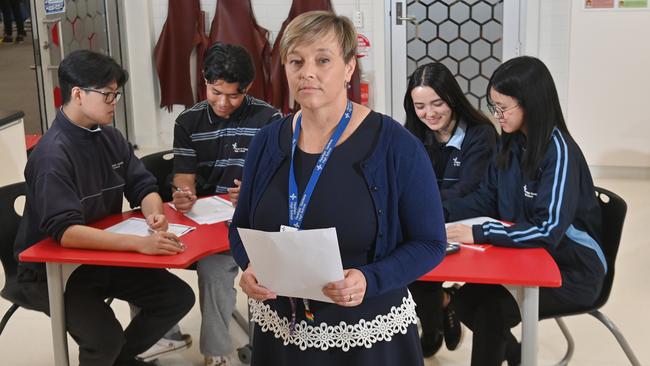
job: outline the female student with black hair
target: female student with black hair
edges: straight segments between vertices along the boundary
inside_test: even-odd
[[[580,149],[569,133],[563,117],[556,89],[550,72],[540,60],[532,57],[518,57],[505,62],[495,71],[488,85],[490,107],[500,124],[503,131],[495,160],[490,166],[486,177],[477,191],[463,198],[444,202],[446,218],[451,221],[478,216],[492,216],[514,224],[509,227],[495,222],[469,226],[453,225],[447,229],[448,240],[469,243],[482,243],[519,248],[541,247],[546,249],[556,261],[562,275],[562,286],[558,288],[541,288],[539,296],[540,317],[577,305],[591,305],[597,296],[607,269],[605,258],[599,242],[600,209],[594,193],[594,187],[587,163]],[[505,358],[509,365],[520,364],[520,348],[510,329],[522,320],[515,300],[505,288],[499,285],[465,284],[457,293],[452,302],[461,321],[473,331],[472,365],[500,365]]]
[[[430,63],[418,67],[410,77],[404,100],[404,107],[406,111],[406,128],[424,144],[436,174],[438,186],[442,200],[464,196],[477,188],[485,173],[488,163],[494,152],[497,140],[497,133],[490,120],[470,104],[449,69],[441,63]],[[442,344],[443,336],[448,349],[453,350],[457,348],[461,337],[461,327],[452,308],[447,306],[449,299],[447,292],[454,292],[453,287],[443,293],[442,282],[415,282],[409,287],[418,306],[416,310],[422,326],[423,332],[421,340],[424,356],[428,357],[436,353]]]

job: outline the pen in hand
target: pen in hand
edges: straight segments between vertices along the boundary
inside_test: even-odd
[[[186,249],[186,247],[181,241],[174,237],[172,238],[168,237],[166,238],[176,243],[177,246],[184,250]],[[158,231],[150,227],[148,227],[148,233],[151,234],[158,232]]]

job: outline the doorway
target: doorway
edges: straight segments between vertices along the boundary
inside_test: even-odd
[[[32,16],[34,27],[34,55],[41,115],[41,124],[43,131],[47,130],[62,102],[57,76],[58,66],[62,59],[70,52],[80,49],[88,49],[108,55],[115,59],[117,63],[124,66],[121,43],[120,24],[120,14],[121,2],[117,0],[34,0],[32,11]],[[129,98],[125,94],[126,90],[122,90],[123,96],[117,105],[113,123],[128,139],[129,133],[127,118],[127,106],[126,102]]]
[[[390,22],[391,56],[391,106],[392,116],[399,121],[404,121],[403,100],[408,77],[418,66],[435,61],[442,63],[450,69],[470,102],[475,106],[485,111],[487,110],[486,89],[489,78],[502,61],[517,56],[520,48],[519,25],[520,2],[515,0],[390,0]]]
[[[23,121],[26,134],[42,134],[35,75],[33,68],[34,61],[32,31],[29,2],[24,0],[20,4],[20,16],[23,20],[27,35],[22,42],[15,42],[17,34],[16,22],[12,22],[12,41],[5,40],[2,33],[0,35],[3,39],[0,43],[0,78],[1,82],[0,95],[0,109],[7,111],[11,110],[22,111],[24,115]],[[12,19],[3,19],[2,29],[4,29],[5,22]]]

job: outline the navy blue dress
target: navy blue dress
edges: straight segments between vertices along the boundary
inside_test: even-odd
[[[377,224],[370,192],[363,178],[359,164],[372,152],[379,134],[381,115],[372,111],[353,134],[345,141],[335,148],[317,184],[306,212],[302,227],[308,229],[336,227],[343,267],[352,268],[368,264],[374,258],[374,247]],[[327,347],[319,346],[318,339],[313,343],[287,344],[267,327],[255,326],[252,365],[423,365],[423,360],[416,325],[411,323],[404,328],[406,335],[399,332],[383,340],[368,334],[367,344],[347,347],[344,339],[337,345]],[[408,297],[407,288],[402,288],[374,297],[365,299],[360,305],[350,308],[313,300],[308,303],[315,317],[314,323],[306,321],[302,300],[297,300],[296,322],[305,325],[320,326],[324,323],[329,326],[337,326],[341,322],[356,324],[363,319],[370,321],[386,314],[391,314],[391,308],[400,308]],[[288,220],[288,193],[289,159],[286,159],[269,184],[257,207],[252,223],[254,229],[266,231],[279,231],[280,225],[286,225]],[[299,194],[302,194],[320,154],[307,154],[297,147],[294,162]],[[280,318],[291,319],[291,306],[288,298],[279,296],[276,300],[265,301],[263,306],[269,306]],[[290,155],[292,134],[291,117],[282,125],[280,146],[285,154]]]

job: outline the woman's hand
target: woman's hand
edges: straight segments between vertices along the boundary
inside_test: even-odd
[[[142,241],[137,250],[139,253],[151,255],[172,255],[183,252],[185,248],[176,235],[172,233],[161,231],[151,233],[149,236],[141,237]]]
[[[446,231],[447,235],[447,240],[451,242],[458,242],[463,243],[474,244],[473,232],[471,227],[466,225],[460,224],[455,224],[449,226]]]
[[[252,266],[249,262],[248,268],[242,273],[239,284],[242,289],[249,297],[259,301],[264,301],[270,299],[275,299],[277,296],[277,294],[258,284],[258,282],[252,268]]]
[[[328,283],[323,289],[323,293],[337,304],[346,307],[352,307],[361,304],[365,295],[367,284],[364,274],[360,271],[356,269],[348,269],[344,271],[344,279],[340,281]]]
[[[168,222],[166,216],[163,214],[151,214],[146,218],[146,222],[149,227],[152,231],[167,231],[168,227]]]

